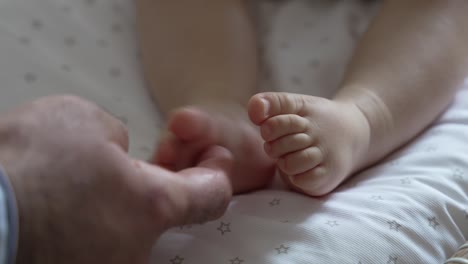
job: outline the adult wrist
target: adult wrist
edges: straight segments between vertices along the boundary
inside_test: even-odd
[[[0,263],[10,264],[14,264],[15,262],[18,245],[19,235],[19,218],[15,194],[6,172],[0,164],[0,234],[1,232],[0,241]]]

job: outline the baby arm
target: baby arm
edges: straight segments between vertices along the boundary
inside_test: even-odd
[[[249,121],[243,106],[253,94],[257,81],[257,52],[254,25],[247,0],[135,0],[137,13],[144,67],[150,88],[162,112],[169,115],[167,121],[167,133],[163,132],[154,160],[158,164],[175,169],[181,169],[193,166],[200,158],[200,154],[213,145],[222,145],[233,154],[235,162],[231,176],[234,193],[250,191],[262,187],[267,184],[273,175],[274,163],[263,151],[261,138],[256,129]]]

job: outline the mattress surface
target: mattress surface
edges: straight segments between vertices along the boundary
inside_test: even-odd
[[[219,220],[201,225],[185,226],[172,229],[155,245],[153,263],[185,264],[220,263],[232,264],[269,263],[391,263],[441,263],[466,240],[468,217],[467,205],[468,172],[468,85],[465,85],[448,111],[442,115],[434,125],[409,144],[375,166],[356,175],[332,194],[319,199],[311,198],[287,191],[280,184],[270,189],[235,197],[225,215]],[[147,91],[142,74],[136,40],[133,7],[130,1],[116,0],[0,0],[0,111],[4,111],[18,104],[42,96],[54,94],[73,93],[96,102],[126,123],[130,130],[132,155],[143,159],[150,156],[162,123],[157,110]],[[356,35],[364,31],[373,9],[357,5],[357,1],[276,1],[260,3],[259,16],[266,18],[260,21],[263,60],[265,64],[262,89],[288,91],[330,96],[336,87],[354,46]],[[352,16],[360,18],[354,20],[352,29],[348,28]]]

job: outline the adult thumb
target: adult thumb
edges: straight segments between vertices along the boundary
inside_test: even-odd
[[[196,166],[177,172],[171,172],[160,167],[141,162],[140,166],[144,173],[145,178],[155,204],[153,209],[158,210],[161,217],[165,219],[166,227],[169,227],[188,224],[201,223],[219,218],[225,211],[232,196],[232,189],[230,179],[231,170],[233,163],[233,156],[227,149],[217,146],[213,146],[208,149],[201,155],[198,163]]]
[[[189,201],[189,208],[183,218],[188,223],[199,223],[217,219],[223,215],[229,203],[232,196],[232,185],[230,179],[234,160],[231,152],[224,148],[219,146],[212,146],[201,155],[198,164],[194,167],[178,172],[183,176],[187,198]]]

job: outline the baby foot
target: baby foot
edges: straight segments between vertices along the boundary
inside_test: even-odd
[[[177,170],[193,166],[198,160],[200,154],[212,145],[221,145],[232,152],[235,162],[231,179],[235,193],[250,191],[261,188],[268,184],[274,174],[275,167],[274,160],[267,156],[262,149],[262,140],[257,129],[248,120],[245,109],[224,106],[211,108],[189,107],[183,108],[174,112],[168,120],[168,129],[172,134],[163,138],[155,156],[155,163]]]
[[[248,108],[250,119],[261,128],[261,135],[265,142],[264,147],[265,152],[271,157],[277,159],[277,166],[285,179],[294,188],[308,195],[319,196],[330,192],[361,166],[365,159],[370,139],[370,129],[366,118],[354,104],[337,102],[323,98],[304,95],[285,93],[263,93],[255,95],[250,101]]]

